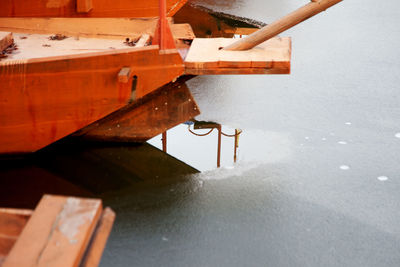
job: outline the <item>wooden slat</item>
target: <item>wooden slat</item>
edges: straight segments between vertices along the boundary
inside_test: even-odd
[[[0,32],[0,52],[1,52],[13,43],[13,34],[10,32]]]
[[[91,199],[83,199],[68,197],[64,197],[45,195],[40,202],[22,232],[19,238],[10,252],[2,267],[21,266],[57,266],[64,267],[78,266],[82,258],[85,249],[95,228],[101,214],[102,209],[101,200]]]
[[[185,73],[190,74],[202,75],[217,74],[270,74],[278,73],[282,74],[290,72],[291,42],[291,38],[274,38],[248,51],[227,51],[220,49],[235,41],[235,39],[219,38],[196,38],[193,42],[185,61]]]
[[[73,36],[114,39],[125,40],[125,38],[137,38],[144,34],[153,35],[157,24],[157,18],[127,19],[129,18],[8,18],[0,17],[0,31],[43,34],[62,34],[68,36]],[[189,24],[171,24],[171,30],[175,39],[194,39],[194,34]]]
[[[111,209],[106,207],[103,212],[100,220],[93,235],[84,257],[80,266],[83,267],[97,267],[100,262],[102,254],[106,245],[107,240],[110,234],[115,218],[115,213]]]
[[[136,43],[135,47],[142,47],[146,45],[150,40],[150,35],[146,34],[143,34],[140,38],[138,42]]]
[[[93,4],[92,0],[77,0],[77,12],[80,13],[87,13],[92,10],[93,6]]]

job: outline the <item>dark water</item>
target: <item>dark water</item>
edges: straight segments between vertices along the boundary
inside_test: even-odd
[[[347,0],[284,34],[293,37],[292,75],[283,76],[209,76],[193,78],[188,84],[203,113],[196,119],[216,121],[224,125],[222,129],[230,134],[236,128],[244,129],[240,139],[238,162],[233,164],[233,139],[223,138],[222,168],[216,169],[216,134],[197,138],[187,132],[186,126],[180,126],[168,132],[168,150],[174,159],[147,145],[137,146],[87,145],[71,151],[68,145],[21,162],[27,171],[41,177],[61,179],[60,185],[50,187],[51,192],[66,192],[78,195],[99,196],[117,212],[117,218],[100,266],[400,266],[400,62],[400,1]],[[197,0],[197,4],[235,15],[253,18],[267,23],[299,7],[308,1],[271,0],[233,1]],[[161,148],[160,136],[149,142]],[[48,182],[42,180],[41,186],[31,182],[40,191]],[[13,187],[1,188],[3,198]],[[23,182],[25,173],[21,173],[16,184]],[[198,172],[181,161],[203,172]]]

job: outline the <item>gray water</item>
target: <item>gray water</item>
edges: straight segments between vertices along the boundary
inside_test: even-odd
[[[182,144],[177,137],[171,136],[168,149],[172,155],[204,172],[169,180],[157,186],[147,186],[117,194],[104,195],[105,202],[113,207],[118,215],[100,266],[400,266],[400,68],[400,1],[346,0],[326,12],[282,34],[293,38],[292,74],[283,76],[208,76],[194,78],[188,84],[202,112],[198,119],[216,121],[228,127],[243,129],[238,162],[233,165],[231,152],[223,154],[224,160],[223,168],[215,169],[215,145],[202,149],[202,142],[215,142],[215,137],[197,139],[190,144]],[[266,24],[308,2],[291,0],[247,0],[229,1],[199,0],[195,2],[217,10],[266,22]],[[184,136],[183,130],[175,130],[178,136]]]

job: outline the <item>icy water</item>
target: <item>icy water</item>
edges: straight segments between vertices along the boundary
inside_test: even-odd
[[[118,219],[103,257],[102,266],[400,266],[400,51],[400,1],[347,0],[337,6],[283,34],[293,37],[292,75],[286,76],[245,76],[197,77],[188,83],[203,113],[197,119],[215,121],[225,125],[230,132],[235,128],[242,129],[238,164],[232,164],[232,140],[223,140],[223,168],[215,170],[216,148],[216,135],[205,137],[187,137],[185,125],[172,130],[167,148],[171,154],[203,171],[176,182],[167,183],[162,186],[116,196],[108,196],[107,201],[118,212]],[[223,1],[199,0],[198,3],[217,10],[263,21],[267,23],[299,7],[308,1],[271,0]],[[158,137],[150,142],[161,147],[161,142]]]
[[[31,183],[24,188],[45,187],[46,181],[62,178],[68,179],[73,185],[59,185],[50,192],[99,196],[117,212],[117,218],[100,266],[370,266],[400,266],[400,42],[400,1],[345,0],[338,5],[283,34],[293,38],[292,74],[283,76],[207,76],[194,78],[187,83],[203,113],[196,119],[221,123],[224,131],[231,134],[236,127],[243,130],[239,143],[238,163],[233,164],[233,138],[222,137],[222,168],[216,169],[216,132],[204,137],[191,136],[184,124],[168,132],[168,152],[177,159],[165,156],[151,146],[91,146],[63,153],[61,148],[51,157],[26,163],[26,169],[39,177],[47,177],[43,184]],[[268,23],[306,3],[298,0],[239,0],[235,1],[198,0],[194,2],[219,11],[256,19]],[[160,136],[148,142],[161,148]],[[27,183],[22,170],[16,184]],[[0,188],[0,199],[11,188]],[[198,172],[180,161],[184,162],[203,172]]]

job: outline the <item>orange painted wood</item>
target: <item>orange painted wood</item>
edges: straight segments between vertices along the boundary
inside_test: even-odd
[[[106,243],[111,231],[116,215],[111,209],[107,207],[104,210],[102,214],[99,222],[93,235],[89,245],[87,248],[85,255],[80,266],[83,267],[96,267],[99,265]]]
[[[116,0],[112,1],[106,0],[92,0],[92,10],[87,13],[79,13],[77,10],[77,0],[1,0],[0,17],[127,17],[131,18],[138,17],[158,17],[158,0]],[[188,1],[186,0],[167,0],[167,15],[172,16]]]
[[[137,38],[147,34],[153,36],[157,25],[157,19],[153,18],[134,19],[120,18],[18,18],[0,17],[0,31],[36,34],[62,34],[67,36],[80,37],[88,37],[125,40],[125,38]],[[171,29],[174,39],[193,39],[194,35],[189,24],[170,24]]]
[[[77,10],[78,13],[86,13],[92,10],[93,6],[93,1],[91,0],[76,0]]]
[[[0,266],[7,256],[14,245],[30,217],[33,211],[32,210],[28,210],[8,209],[0,208]]]
[[[100,217],[102,210],[101,200],[95,199],[85,199],[45,195],[36,208],[4,262],[2,267],[27,266],[54,266],[67,267],[78,266],[82,258],[87,245]]]
[[[248,51],[226,51],[221,49],[235,41],[235,39],[220,38],[195,38],[185,59],[186,74],[198,75],[221,74],[286,74],[290,73],[291,51],[291,38],[274,38]]]
[[[13,43],[13,36],[11,32],[0,32],[0,52],[1,52]]]
[[[132,75],[137,76],[136,89],[136,97],[140,98],[183,74],[184,68],[182,60],[177,51],[160,54],[157,45],[139,48],[119,49],[106,52],[94,53],[15,61],[0,62],[0,80],[2,81],[0,93],[0,153],[25,153],[35,151],[100,119],[126,105],[131,98],[132,82]],[[130,67],[132,71],[129,82],[125,84],[118,83],[117,74],[124,67]]]
[[[154,137],[179,124],[189,120],[200,114],[199,108],[189,90],[184,82],[184,79],[179,79],[177,82],[169,84],[163,87],[141,99],[137,100],[128,106],[112,114],[106,118],[97,122],[78,132],[77,135],[81,135],[91,140],[111,141],[116,142],[120,141],[125,142],[144,142]]]

